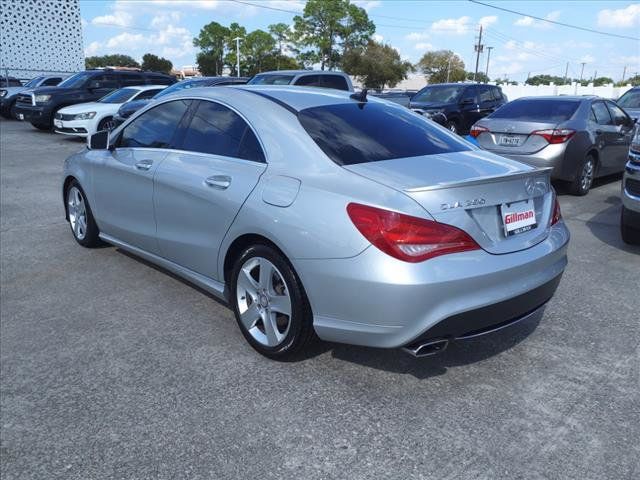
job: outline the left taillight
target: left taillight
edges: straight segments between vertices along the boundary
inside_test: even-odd
[[[576,133],[575,130],[569,129],[546,129],[544,130],[539,130],[531,132],[531,135],[535,135],[543,137],[549,144],[559,144],[564,143],[567,141]]]
[[[470,130],[470,136],[474,138],[477,138],[480,134],[485,132],[489,132],[488,128],[477,125],[473,125]]]
[[[415,263],[442,255],[480,249],[479,245],[464,231],[452,226],[371,206],[354,203],[350,203],[347,207],[347,212],[354,225],[366,239],[379,249],[397,259],[408,262]]]

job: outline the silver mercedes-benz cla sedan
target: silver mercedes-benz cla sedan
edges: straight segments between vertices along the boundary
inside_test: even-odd
[[[274,359],[300,353],[314,338],[384,348],[401,347],[418,357],[440,351],[452,340],[477,336],[542,314],[544,304],[553,296],[567,262],[568,233],[546,170],[540,170],[478,149],[445,129],[401,106],[361,94],[300,87],[239,86],[189,90],[172,95],[144,108],[111,133],[99,132],[90,137],[87,150],[66,159],[62,189],[66,214],[76,241],[87,248],[105,241],[163,267],[229,302],[244,336],[257,351]]]

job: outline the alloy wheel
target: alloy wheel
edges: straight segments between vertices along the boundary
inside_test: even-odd
[[[581,175],[581,186],[584,192],[585,191],[589,190],[592,184],[594,175],[594,162],[592,158],[588,158],[583,167]]]
[[[243,264],[238,275],[236,290],[236,299],[241,323],[248,333],[260,344],[269,347],[275,347],[282,343],[287,335],[291,326],[292,307],[290,294],[283,276],[273,263],[262,257],[252,257]]]
[[[73,233],[78,240],[82,240],[85,238],[87,231],[87,215],[86,204],[82,193],[75,185],[69,189],[67,196],[67,200],[69,220]]]

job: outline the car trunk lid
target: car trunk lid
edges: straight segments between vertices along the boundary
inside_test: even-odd
[[[390,160],[351,165],[344,168],[380,183],[401,191],[419,203],[436,221],[458,227],[467,232],[485,250],[494,254],[503,254],[528,248],[544,240],[548,236],[553,204],[553,197],[548,170],[541,170],[479,150]],[[521,233],[509,234],[505,228],[505,216],[513,212],[531,212],[535,219],[535,226],[527,226]]]
[[[537,152],[548,145],[548,141],[540,135],[532,135],[533,132],[554,129],[558,126],[557,122],[538,122],[495,119],[496,120],[486,120],[477,124],[480,126],[488,129],[488,131],[480,133],[476,139],[480,147],[486,150],[500,154],[529,154]]]

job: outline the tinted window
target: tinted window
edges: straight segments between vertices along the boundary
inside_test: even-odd
[[[286,85],[290,84],[294,77],[293,75],[279,74],[271,74],[267,75],[257,75],[252,78],[247,84],[264,85]]]
[[[625,113],[625,112],[616,105],[610,102],[606,102],[615,125],[619,126],[620,125],[627,125],[630,121],[629,117]]]
[[[422,102],[453,103],[458,101],[464,88],[459,86],[431,86],[425,88],[417,93],[412,99],[411,101]]]
[[[32,88],[36,86],[44,77],[40,76],[41,77],[35,77],[25,84],[25,87],[29,87]]]
[[[570,100],[546,100],[525,99],[513,101],[504,105],[490,115],[490,118],[501,118],[528,121],[551,122],[560,122],[565,121],[572,117],[581,102]]]
[[[163,89],[151,89],[140,92],[135,98],[137,100],[149,99],[151,98],[155,95],[159,93]]]
[[[479,86],[477,88],[479,100],[479,103],[493,102],[494,101],[492,92],[492,88],[488,86]]]
[[[592,110],[598,124],[603,125],[612,125],[613,123],[610,115],[608,110],[603,102],[594,102],[592,105]]]
[[[156,99],[171,93],[186,89],[198,87],[207,85],[207,80],[186,80],[179,82],[175,83],[159,92],[155,96]]]
[[[139,74],[121,74],[120,79],[123,86],[131,86],[144,85],[145,81],[143,76]]]
[[[84,85],[87,80],[95,76],[95,72],[89,71],[81,72],[74,75],[66,79],[58,85],[62,87],[73,88],[78,88]]]
[[[118,144],[119,147],[139,147],[162,148],[171,148],[173,144],[172,142],[177,128],[189,105],[189,101],[181,100],[177,100],[162,104],[145,112],[124,128]]]
[[[111,75],[106,75],[96,75],[91,78],[91,83],[94,87],[92,88],[116,88],[118,87],[115,76]]]
[[[265,161],[259,146],[252,132],[244,120],[232,110],[222,105],[207,101],[201,101],[186,131],[181,148],[190,151],[261,161]]]
[[[399,158],[471,150],[466,143],[432,125],[429,121],[405,108],[398,106],[383,105],[372,102],[362,104],[354,103],[331,105],[311,108],[300,111],[298,117],[304,128],[316,143],[332,160],[341,165],[346,165]]]
[[[99,100],[100,103],[123,103],[127,101],[132,98],[134,94],[139,91],[131,88],[123,88],[110,93],[106,95]]]
[[[627,92],[619,98],[617,102],[620,107],[627,108],[640,108],[640,89],[638,90],[631,90]]]
[[[45,80],[42,84],[44,86],[54,86],[58,85],[61,81],[61,78],[59,77],[53,77],[55,78],[50,78]]]
[[[174,83],[174,82],[173,78],[167,76],[161,75],[151,75],[146,79],[148,79],[148,83],[152,84],[165,85],[170,85]]]
[[[320,76],[318,75],[306,75],[296,80],[295,85],[301,86],[305,86],[322,87],[321,83]]]
[[[494,100],[498,101],[502,101],[503,98],[502,93],[500,89],[496,87],[492,87],[491,89]]]
[[[335,89],[348,91],[349,89],[346,79],[344,77],[337,75],[323,75],[322,78],[322,86],[326,88],[330,88]]]

